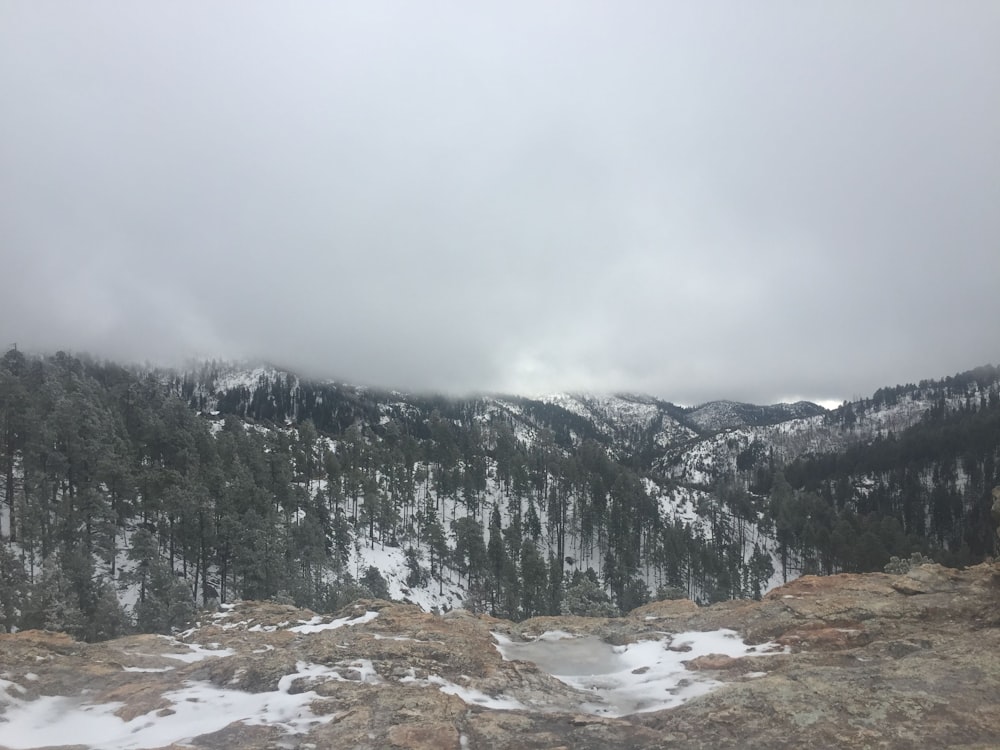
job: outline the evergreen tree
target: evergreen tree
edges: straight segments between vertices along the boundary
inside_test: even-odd
[[[407,575],[406,582],[407,586],[414,588],[424,586],[429,580],[429,572],[420,565],[419,552],[413,547],[408,547],[405,551],[405,557],[407,569]]]
[[[489,528],[489,539],[487,547],[488,585],[488,596],[490,604],[490,612],[496,617],[501,610],[502,594],[505,580],[505,572],[509,565],[507,550],[504,544],[501,525],[501,516],[498,508],[494,506],[491,513]]]
[[[388,585],[378,568],[374,566],[369,565],[360,581],[361,586],[365,587],[372,595],[375,598],[388,600],[390,598],[389,594]]]
[[[546,563],[533,542],[529,539],[525,539],[522,544],[520,560],[522,586],[521,591],[521,616],[527,618],[548,613],[548,604],[550,600],[547,589],[547,568]]]
[[[795,501],[794,492],[782,473],[778,472],[774,479],[770,497],[769,510],[774,521],[776,534],[782,566],[782,578],[785,583],[788,579],[788,565],[790,553],[795,543]]]
[[[8,507],[8,524],[6,529],[0,529],[0,538],[7,537],[10,542],[16,542],[18,538],[17,520],[18,516],[15,498],[15,471],[18,455],[24,448],[29,428],[29,402],[28,393],[21,380],[26,370],[24,355],[15,348],[7,352],[0,361],[0,462],[2,462],[3,501]]]
[[[21,616],[28,590],[28,580],[22,564],[5,544],[0,544],[0,632],[11,632],[18,622]]]
[[[453,556],[456,567],[460,574],[467,577],[470,585],[480,580],[487,561],[487,550],[483,537],[482,527],[473,517],[465,517],[454,520],[451,525],[455,541]]]
[[[32,587],[22,618],[22,629],[41,629],[64,632],[78,639],[83,639],[86,633],[86,619],[81,609],[78,593],[61,565],[57,555],[52,555],[45,562],[40,580]]]
[[[142,632],[167,633],[190,624],[195,612],[192,592],[184,581],[176,577],[162,558],[159,548],[152,534],[147,529],[139,529],[132,536],[129,557],[135,564],[135,569],[125,579],[139,584],[140,593],[135,612],[137,628]]]
[[[561,614],[594,617],[614,617],[619,615],[619,611],[612,603],[608,595],[598,584],[596,576],[591,569],[584,574],[577,571],[574,575],[571,583],[567,588],[562,603]]]

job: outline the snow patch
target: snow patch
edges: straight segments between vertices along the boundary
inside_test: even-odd
[[[430,675],[424,679],[416,678],[412,669],[409,674],[401,678],[400,682],[423,686],[436,685],[441,692],[459,697],[466,703],[496,710],[523,710],[528,708],[524,704],[517,700],[504,695],[492,696],[475,689],[457,685],[437,675]]]
[[[161,636],[173,644],[179,647],[183,646],[190,649],[191,653],[165,653],[161,654],[163,657],[173,659],[187,663],[192,663],[204,660],[208,658],[218,658],[231,656],[235,654],[234,650],[221,648],[218,644],[210,644],[206,647],[198,644],[183,643],[174,638],[167,636]]]
[[[289,689],[297,680],[313,678],[332,672],[328,667],[299,662],[295,673],[283,676],[275,692],[252,693],[215,687],[208,682],[188,681],[183,688],[165,693],[163,697],[172,704],[170,713],[155,711],[125,721],[113,714],[123,703],[90,703],[82,697],[44,696],[31,701],[22,699],[20,686],[0,679],[0,696],[7,705],[3,726],[3,746],[16,750],[68,744],[103,750],[130,750],[186,743],[195,737],[220,730],[237,720],[252,725],[278,726],[288,734],[303,734],[318,724],[329,722],[335,716],[314,714],[309,706],[320,697],[313,691],[290,694]]]
[[[321,616],[317,616],[302,624],[288,629],[290,632],[302,634],[312,634],[329,630],[338,629],[345,626],[351,626],[370,622],[378,617],[378,611],[368,611],[364,614],[353,618],[339,618],[329,622],[322,622],[325,618]]]
[[[582,711],[597,715],[617,717],[675,707],[693,698],[710,692],[724,684],[700,672],[688,671],[683,662],[711,654],[719,654],[732,657],[761,656],[782,651],[781,647],[771,643],[755,646],[746,645],[734,630],[667,634],[659,640],[645,640],[622,646],[613,646],[593,636],[567,638],[565,633],[553,631],[526,642],[516,642],[500,633],[493,633],[498,649],[505,660],[524,660],[533,662],[542,670],[568,685],[593,697],[580,705]]]

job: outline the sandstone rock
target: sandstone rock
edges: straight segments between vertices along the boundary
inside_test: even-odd
[[[708,670],[753,671],[754,667],[749,664],[747,660],[740,658],[736,658],[722,654],[710,654],[682,662],[688,669],[697,671]]]
[[[814,621],[789,630],[776,639],[778,643],[799,649],[803,648],[827,650],[838,650],[860,645],[867,638],[863,625],[859,623],[840,623],[843,624],[853,624],[853,627],[826,627],[824,623]]]
[[[702,608],[685,601],[653,603],[617,619],[558,617],[512,623],[458,611],[436,617],[409,605],[364,600],[331,617],[272,603],[242,603],[177,638],[138,636],[97,644],[80,644],[60,634],[32,632],[0,636],[0,748],[3,742],[3,718],[14,715],[23,701],[58,695],[117,706],[117,716],[141,723],[180,716],[183,708],[168,697],[190,685],[263,698],[274,695],[298,707],[281,724],[224,720],[211,730],[177,741],[174,747],[251,750],[284,746],[295,748],[524,748],[847,748],[1000,747],[1000,566],[993,564],[956,571],[925,564],[900,577],[882,574],[804,577],[771,592],[761,602],[729,602]],[[693,681],[703,672],[724,685],[675,708],[616,718],[585,713],[584,704],[593,699],[523,661],[503,661],[491,632],[501,632],[516,640],[556,629],[621,645],[662,638],[664,633],[733,629],[751,643],[778,642],[788,652],[761,657],[701,656],[686,663]],[[312,634],[294,631],[301,623],[336,625]],[[646,677],[649,667],[633,667],[635,679]]]
[[[460,750],[460,736],[455,726],[449,723],[437,722],[428,722],[393,726],[388,733],[388,739],[390,746],[415,750]]]
[[[652,602],[637,608],[628,613],[628,617],[634,619],[650,620],[670,618],[680,615],[688,615],[698,610],[698,605],[688,599],[680,599],[676,600],[667,600]]]

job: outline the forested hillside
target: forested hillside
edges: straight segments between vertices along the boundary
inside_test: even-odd
[[[688,596],[700,601],[754,596],[800,571],[879,570],[891,556],[920,552],[952,562],[972,562],[991,552],[986,512],[990,487],[997,483],[1000,401],[995,368],[888,390],[828,413],[809,403],[765,408],[721,402],[691,409],[640,396],[448,399],[305,381],[276,369],[207,364],[187,373],[148,371],[68,356],[30,357],[12,349],[0,361],[0,625],[9,628],[49,627],[94,640],[130,630],[163,631],[184,624],[198,605],[241,598],[278,598],[318,610],[332,610],[361,593],[413,601],[427,608],[465,606],[514,619],[550,613],[627,610],[657,596]]]
[[[800,457],[785,468],[785,475],[792,486],[802,489],[811,502],[840,513],[884,518],[882,536],[907,536],[923,540],[942,562],[954,566],[967,565],[993,553],[993,527],[990,517],[991,488],[1000,484],[1000,395],[996,386],[997,371],[990,367],[941,382],[928,390],[932,404],[918,423],[900,433],[878,434],[873,440],[853,444],[843,451]],[[828,559],[837,541],[835,533],[810,532],[803,528],[798,534],[803,545],[815,547],[820,559]],[[878,407],[880,399],[895,399],[891,391],[881,391],[875,398],[844,407],[840,416],[854,422],[858,414]],[[861,544],[868,549],[866,557],[875,558],[880,550],[874,538],[862,537]],[[809,511],[792,509],[794,515]]]

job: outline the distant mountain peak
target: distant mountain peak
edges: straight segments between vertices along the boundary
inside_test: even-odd
[[[782,403],[767,405],[758,405],[728,400],[718,400],[705,403],[687,410],[687,417],[701,429],[712,431],[743,427],[765,426],[792,420],[817,416],[826,413],[826,409],[810,401],[800,401],[793,403]]]

